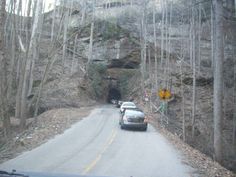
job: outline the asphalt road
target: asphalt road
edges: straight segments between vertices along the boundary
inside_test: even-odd
[[[14,159],[8,161],[0,165],[0,170],[10,170],[15,169],[21,171],[56,173],[91,175],[101,176],[122,177],[185,177],[190,176],[192,169],[180,162],[182,158],[179,152],[174,149],[171,144],[151,126],[149,126],[147,132],[128,130],[121,130],[118,123],[119,119],[119,109],[115,108],[112,106],[104,106],[100,108],[94,109],[90,115],[86,118],[74,125],[63,134],[57,136],[53,139],[33,150],[28,152],[26,152]]]

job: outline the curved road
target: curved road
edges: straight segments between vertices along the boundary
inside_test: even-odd
[[[191,168],[181,163],[181,156],[153,127],[149,125],[147,132],[126,130],[121,130],[118,123],[119,119],[119,110],[111,106],[103,106],[103,107],[95,109],[92,112],[88,117],[77,123],[67,130],[62,135],[58,135],[53,139],[33,150],[28,152],[26,152],[14,159],[8,161],[0,165],[0,169],[9,170],[15,169],[21,171],[77,174],[102,176],[121,177],[189,177],[192,170]]]

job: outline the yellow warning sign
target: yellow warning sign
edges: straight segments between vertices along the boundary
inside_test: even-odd
[[[160,91],[159,89],[158,95],[160,99],[165,100],[170,99],[172,95],[171,96],[171,92],[167,89],[161,89]]]

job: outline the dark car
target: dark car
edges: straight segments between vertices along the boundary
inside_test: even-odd
[[[138,128],[144,130],[142,131],[146,131],[148,126],[147,119],[145,116],[145,115],[142,111],[138,110],[136,110],[126,109],[122,115],[121,113],[120,121],[120,125],[121,129],[128,128]]]

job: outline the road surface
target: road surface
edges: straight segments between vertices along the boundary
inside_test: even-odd
[[[181,163],[181,155],[172,147],[170,143],[151,126],[149,126],[147,132],[128,130],[121,130],[118,123],[119,117],[119,109],[115,108],[112,106],[101,106],[103,107],[94,109],[88,117],[77,123],[67,130],[61,135],[56,136],[55,138],[40,146],[32,151],[26,152],[14,159],[8,161],[0,165],[0,170],[10,170],[15,169],[21,171],[56,173],[91,175],[101,176],[122,177],[189,177],[192,170],[191,168]]]

